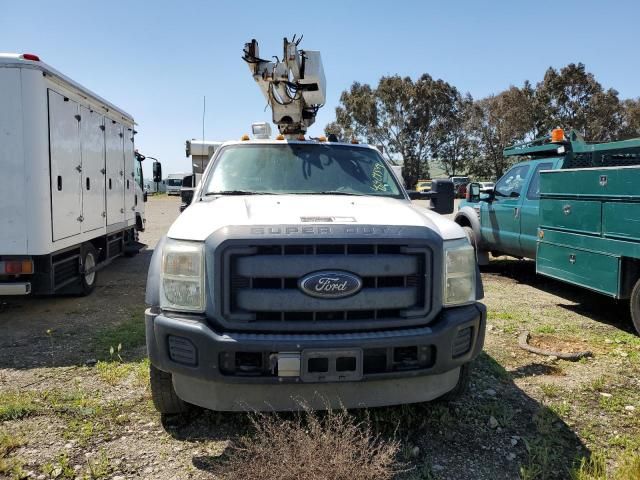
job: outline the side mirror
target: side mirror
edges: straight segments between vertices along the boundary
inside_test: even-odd
[[[481,191],[479,183],[471,183],[467,186],[468,196],[468,200],[472,202],[476,202],[480,200]]]
[[[441,180],[437,179],[432,181],[432,187],[427,198],[431,199],[429,208],[437,213],[444,215],[453,213],[454,209],[454,198],[455,196],[454,185],[452,181],[443,179]]]
[[[152,171],[153,169],[153,180],[154,182],[158,182],[162,181],[162,170],[161,163],[157,161],[154,161]]]
[[[194,187],[195,175],[188,175],[183,178],[182,185],[183,188],[192,188]]]
[[[148,193],[149,192],[145,191],[143,193],[143,202],[147,202],[148,200]]]

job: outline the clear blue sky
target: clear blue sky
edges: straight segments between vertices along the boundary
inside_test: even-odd
[[[132,114],[138,123],[137,149],[162,160],[164,173],[191,170],[184,153],[184,140],[202,137],[202,100],[207,99],[205,137],[210,140],[236,139],[249,130],[252,121],[271,120],[263,98],[240,57],[244,43],[254,37],[260,42],[261,56],[281,55],[282,37],[304,33],[303,48],[322,51],[328,100],[309,133],[317,135],[332,118],[341,92],[355,80],[375,84],[381,75],[398,74],[416,77],[425,72],[449,82],[477,98],[496,93],[512,84],[521,85],[524,80],[539,82],[548,66],[560,67],[570,62],[583,62],[605,87],[615,87],[623,98],[640,96],[640,64],[638,27],[640,1],[516,1],[321,1],[317,2],[237,1],[58,1],[4,0],[0,1],[0,52],[34,52],[55,68]]]

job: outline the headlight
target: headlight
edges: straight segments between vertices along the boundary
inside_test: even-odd
[[[203,244],[198,242],[192,242],[167,239],[162,252],[162,271],[161,308],[169,310],[200,312],[204,312],[204,263]]]
[[[444,275],[443,302],[445,306],[456,306],[471,303],[476,300],[476,261],[475,252],[473,248],[466,239],[450,241],[444,241]]]

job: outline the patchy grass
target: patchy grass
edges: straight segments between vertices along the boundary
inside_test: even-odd
[[[88,460],[87,465],[87,469],[88,471],[86,477],[92,480],[99,480],[104,479],[109,477],[112,472],[113,472],[114,468],[107,454],[104,450],[101,450],[98,458],[94,460]]]
[[[25,440],[20,437],[8,433],[8,432],[0,430],[0,475],[18,477],[22,471],[22,462],[20,459],[10,456],[15,450],[25,444]]]
[[[259,480],[287,480],[296,478],[345,480],[392,479],[401,469],[396,460],[401,445],[395,440],[385,440],[376,434],[367,420],[357,421],[347,411],[329,411],[323,414],[307,412],[288,420],[278,414],[252,416],[253,435],[241,438],[232,449],[233,453],[223,465],[220,475],[227,479],[248,478]]]
[[[52,478],[61,479],[74,479],[76,475],[74,470],[70,463],[69,457],[66,452],[62,452],[54,460],[44,463],[41,469],[42,473]]]
[[[542,325],[538,326],[533,329],[533,333],[540,334],[554,334],[557,332],[557,328],[555,326],[549,325]]]
[[[114,360],[120,355],[121,351],[126,355],[130,352],[139,348],[145,345],[145,332],[144,313],[137,311],[131,312],[125,320],[118,324],[97,331],[93,341],[93,347],[99,359],[108,360]]]
[[[640,452],[624,452],[618,460],[619,466],[612,475],[608,475],[607,461],[607,457],[604,452],[601,451],[592,453],[589,457],[582,458],[580,462],[577,466],[571,473],[572,480],[636,480],[640,478]]]
[[[29,392],[23,391],[5,391],[0,393],[0,421],[15,420],[31,415],[40,408],[34,400],[34,396]]]
[[[553,398],[558,398],[564,396],[566,392],[562,387],[554,383],[545,383],[540,385],[540,388],[546,397]]]
[[[101,380],[111,385],[115,385],[126,382],[130,378],[135,385],[146,387],[149,382],[149,360],[146,358],[140,361],[136,362],[104,361],[99,361],[96,366],[96,370]]]

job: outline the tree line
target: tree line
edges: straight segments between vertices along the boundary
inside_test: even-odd
[[[336,109],[336,119],[325,127],[326,134],[334,134],[346,140],[355,139],[384,147],[384,153],[390,160],[402,160],[405,180],[410,187],[419,179],[430,178],[430,165],[438,165],[449,175],[469,174],[478,179],[495,179],[500,177],[513,160],[505,159],[502,154],[504,148],[515,143],[526,141],[548,134],[555,127],[578,130],[587,141],[607,141],[640,137],[640,99],[620,99],[617,90],[604,88],[582,63],[572,63],[558,70],[550,67],[536,86],[527,81],[520,87],[512,86],[500,93],[476,100],[445,81],[424,74],[416,80],[398,75],[382,77],[376,87],[355,82],[340,96],[340,104]]]

